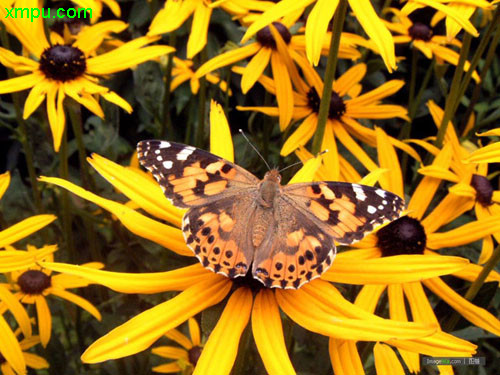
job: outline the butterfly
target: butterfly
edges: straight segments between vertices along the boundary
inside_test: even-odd
[[[267,288],[297,289],[306,283],[318,277],[330,267],[336,254],[335,242],[347,245],[361,239],[377,225],[398,218],[404,206],[403,200],[393,193],[374,187],[342,182],[315,182],[281,185],[281,176],[276,169],[270,170],[261,180],[243,168],[204,150],[178,143],[156,140],[146,140],[138,143],[137,147],[139,162],[151,172],[159,183],[165,195],[175,206],[188,209],[182,219],[182,229],[186,243],[205,268],[230,278],[243,277],[249,272]]]

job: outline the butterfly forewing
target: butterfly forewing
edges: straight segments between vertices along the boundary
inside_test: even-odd
[[[310,220],[325,229],[339,244],[350,244],[361,239],[369,232],[373,230],[376,226],[395,219],[399,217],[404,207],[404,201],[398,196],[382,189],[363,185],[339,182],[317,182],[286,185],[283,190],[285,197],[292,200],[306,212]]]
[[[200,149],[182,144],[171,142],[155,140],[146,140],[138,143],[137,150],[140,163],[153,173],[163,190],[166,197],[172,201],[174,205],[183,208],[202,205],[220,198],[255,186],[259,180],[253,175],[244,169],[215,155]]]

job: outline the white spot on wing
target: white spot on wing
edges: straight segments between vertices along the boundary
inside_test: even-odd
[[[356,195],[356,199],[364,202],[367,197],[361,185],[356,184],[352,184],[353,190],[354,191]]]
[[[367,208],[368,213],[373,214],[377,211],[377,208],[373,207],[375,206],[368,205]]]
[[[384,198],[386,197],[386,193],[385,191],[381,189],[377,189],[376,191],[375,189],[375,193],[381,197]]]
[[[378,208],[379,210],[383,210],[384,208],[384,206],[383,205],[379,205]]]
[[[163,167],[166,169],[171,169],[173,165],[173,162],[169,160],[170,161],[167,161],[163,162]]]
[[[160,162],[163,160],[162,156],[158,155],[157,157],[157,161],[161,161]]]
[[[157,155],[161,153],[161,150],[160,149],[156,149],[155,152],[156,156]]]
[[[178,161],[179,160],[185,160],[194,152],[195,148],[191,146],[187,146],[178,153],[176,157]]]
[[[165,141],[161,141],[159,145],[159,148],[167,148],[171,147],[171,144],[169,142]]]

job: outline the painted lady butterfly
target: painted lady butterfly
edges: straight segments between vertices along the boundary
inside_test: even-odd
[[[284,186],[280,185],[281,176],[277,170],[270,170],[261,181],[245,169],[206,151],[182,144],[156,140],[141,141],[137,147],[140,163],[153,173],[163,190],[165,195],[176,207],[189,208],[183,218],[182,228],[186,242],[204,267],[231,278],[245,276],[251,267],[252,276],[268,287],[296,289],[325,272],[331,265],[336,253],[335,241],[341,244],[350,244],[360,239],[376,225],[399,217],[404,205],[403,199],[394,194],[378,188],[342,182],[318,182],[291,184]]]

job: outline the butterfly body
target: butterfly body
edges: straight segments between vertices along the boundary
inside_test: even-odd
[[[237,165],[205,151],[178,143],[151,140],[140,142],[138,146],[138,156],[141,164],[151,171],[160,184],[167,198],[179,207],[189,208],[183,218],[182,228],[186,242],[205,268],[232,278],[244,276],[249,272],[267,287],[295,289],[319,276],[331,266],[336,253],[335,242],[349,244],[360,239],[376,225],[398,217],[404,205],[402,199],[391,193],[377,188],[341,182],[318,182],[294,184],[282,186],[278,170],[268,171],[262,180]]]

